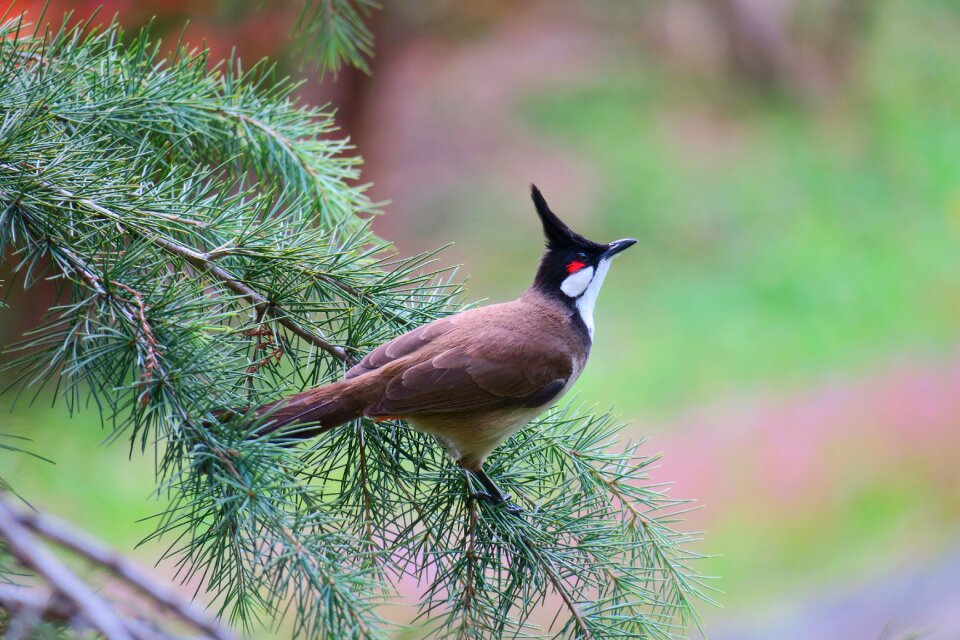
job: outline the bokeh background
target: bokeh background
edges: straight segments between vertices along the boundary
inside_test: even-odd
[[[675,496],[697,499],[685,526],[704,531],[702,572],[715,576],[723,608],[700,607],[712,639],[896,638],[918,631],[928,638],[960,638],[960,56],[960,4],[947,0],[577,0],[567,2],[488,0],[391,0],[370,18],[377,40],[372,76],[349,70],[325,80],[298,66],[287,39],[300,3],[229,0],[111,0],[100,14],[136,29],[156,15],[156,28],[173,44],[189,18],[186,39],[227,57],[234,46],[245,61],[274,56],[285,72],[308,79],[300,94],[310,103],[332,102],[364,161],[374,197],[389,202],[374,228],[404,255],[456,242],[439,256],[444,265],[463,264],[472,301],[510,299],[528,285],[540,250],[539,230],[526,190],[535,181],[561,216],[592,239],[636,236],[641,242],[617,261],[598,303],[595,354],[575,390],[584,401],[615,409],[650,454],[664,453],[654,480],[673,483]],[[2,395],[2,431],[27,435],[52,464],[0,452],[0,468],[24,495],[126,550],[151,530],[153,462],[116,445],[102,445],[94,410],[71,419],[45,395],[32,405]],[[52,293],[4,290],[11,308],[0,311],[0,343],[9,344],[38,321]],[[46,15],[87,14],[99,3],[56,0]],[[156,559],[158,546],[135,552],[144,562]],[[36,16],[41,2],[18,2]]]

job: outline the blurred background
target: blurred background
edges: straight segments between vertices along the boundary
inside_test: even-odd
[[[227,0],[114,0],[99,14],[137,28],[156,15],[157,30],[173,45],[189,18],[186,41],[208,44],[216,60],[236,49],[244,61],[273,56],[285,72],[304,77],[303,100],[337,106],[341,124],[365,160],[364,180],[377,200],[390,201],[374,228],[404,255],[456,242],[439,256],[443,264],[463,264],[472,301],[511,299],[529,284],[542,245],[527,191],[534,181],[555,210],[575,228],[598,241],[634,235],[641,243],[616,262],[598,303],[594,355],[576,390],[583,401],[615,409],[650,454],[664,453],[654,480],[674,483],[672,493],[703,506],[686,518],[685,528],[705,531],[699,570],[714,576],[723,608],[700,606],[711,638],[893,638],[920,631],[928,638],[960,638],[960,225],[960,4],[946,0],[589,0],[511,2],[507,0],[391,0],[369,19],[377,39],[372,76],[351,70],[323,79],[298,66],[287,38],[301,3]],[[103,444],[93,410],[71,420],[45,396],[32,406],[7,394],[0,420],[4,432],[25,434],[54,465],[0,452],[0,469],[25,496],[126,549],[152,530],[142,519],[154,514],[152,461]],[[0,318],[0,343],[9,344],[38,322],[53,292],[12,290]],[[48,18],[71,8],[84,17],[100,2],[54,0]],[[155,545],[137,552],[146,563],[158,557]],[[37,16],[41,2],[17,2]]]

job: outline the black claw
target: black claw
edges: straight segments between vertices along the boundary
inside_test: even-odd
[[[512,497],[508,494],[492,494],[485,491],[478,491],[470,494],[470,498],[485,501],[491,504],[496,505],[502,504],[509,501]]]
[[[504,505],[504,508],[508,513],[515,514],[523,513],[524,509],[518,505],[510,502],[511,497],[509,494],[497,495],[492,495],[486,492],[478,491],[469,495],[469,499],[482,500],[494,506],[500,505]]]
[[[505,509],[508,513],[515,514],[523,512],[523,508],[510,502],[512,495],[501,492],[494,482],[481,469],[472,471],[473,475],[484,485],[487,491],[480,491],[470,494],[471,499],[483,500],[493,505],[505,505]]]

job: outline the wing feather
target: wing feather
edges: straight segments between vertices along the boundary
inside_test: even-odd
[[[382,345],[370,353],[359,363],[346,372],[345,377],[352,378],[380,368],[387,364],[417,351],[437,338],[453,330],[456,325],[451,318],[443,318],[417,328]]]
[[[435,321],[396,338],[373,351],[346,373],[347,379],[371,373],[384,385],[364,411],[365,415],[374,417],[469,411],[521,406],[538,407],[550,402],[567,384],[574,375],[574,345],[552,331],[545,331],[529,321],[529,311],[508,303],[473,310]]]
[[[501,341],[495,350],[478,345],[468,349],[454,347],[406,369],[390,381],[379,401],[368,407],[367,415],[404,415],[490,409],[523,405],[533,407],[548,403],[563,388],[572,374],[572,359],[562,351],[541,352],[533,354],[516,351],[511,357]]]

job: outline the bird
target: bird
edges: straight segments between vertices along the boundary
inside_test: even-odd
[[[297,424],[297,440],[309,438],[364,416],[377,422],[402,419],[412,429],[435,436],[445,451],[463,470],[473,475],[484,489],[470,495],[515,512],[523,511],[484,473],[483,462],[504,441],[557,402],[580,376],[589,356],[594,336],[594,307],[613,258],[637,242],[633,237],[599,244],[575,232],[552,211],[537,186],[531,184],[531,197],[543,229],[545,247],[532,284],[515,301],[476,307],[426,323],[379,346],[346,372],[344,378],[261,406],[255,412],[261,419],[258,437]]]

